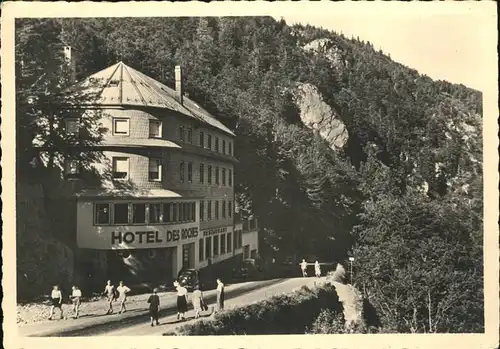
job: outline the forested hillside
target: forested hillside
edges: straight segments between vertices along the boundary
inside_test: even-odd
[[[16,54],[24,59],[24,66],[38,67],[31,80],[18,82],[18,88],[28,88],[38,78],[47,82],[45,88],[59,89],[48,82],[56,80],[56,51],[62,41],[71,46],[77,55],[77,78],[82,78],[120,61],[170,86],[174,85],[174,66],[181,63],[185,76],[185,89],[189,96],[234,130],[238,136],[234,151],[240,161],[235,172],[238,203],[245,214],[258,216],[261,223],[261,250],[264,255],[267,247],[284,254],[317,255],[322,260],[344,260],[349,253],[356,257],[356,283],[364,288],[382,317],[386,329],[397,331],[434,332],[483,331],[482,256],[482,94],[465,86],[436,81],[396,62],[367,42],[309,26],[289,26],[285,22],[263,17],[246,18],[158,18],[35,20],[19,21],[16,33]],[[18,121],[24,133],[17,150],[28,155],[33,134],[40,131],[33,126],[38,114],[25,112],[23,99],[18,99]],[[47,44],[38,52],[31,46],[39,40]],[[32,93],[43,95],[45,90],[39,88]]]

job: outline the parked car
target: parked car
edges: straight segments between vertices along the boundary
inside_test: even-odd
[[[249,258],[242,261],[238,268],[233,269],[233,279],[243,279],[254,278],[260,276],[264,271],[263,262],[258,259]]]
[[[199,287],[203,288],[208,286],[206,280],[202,279],[200,275],[201,275],[199,270],[197,269],[184,269],[179,272],[178,276],[177,281],[182,285],[189,291],[193,291],[195,285],[199,285]]]

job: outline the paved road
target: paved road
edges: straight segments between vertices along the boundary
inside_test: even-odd
[[[105,307],[96,311],[94,305],[92,312],[86,312],[85,306],[82,307],[80,319],[55,320],[50,322],[38,323],[21,326],[18,328],[20,336],[48,337],[46,336],[77,336],[94,335],[144,323],[149,319],[146,300],[149,295],[143,295],[135,300],[131,300],[127,306],[127,312],[123,314],[104,315]],[[272,280],[257,281],[228,285],[226,288],[226,298],[234,298],[246,293],[259,289],[265,288],[285,281],[287,279],[276,279]],[[161,308],[160,312],[160,316],[164,317],[172,314],[176,314],[176,294],[173,292],[168,292],[160,295]],[[215,290],[211,290],[204,292],[205,298],[209,304],[215,302]],[[114,302],[115,313],[119,307],[118,302]]]
[[[226,310],[260,301],[269,298],[274,295],[285,293],[290,293],[306,284],[310,289],[316,284],[325,282],[325,278],[318,279],[310,277],[308,278],[299,278],[287,279],[281,282],[272,284],[240,295],[235,297],[226,297],[225,306]],[[145,335],[150,336],[160,335],[173,330],[179,326],[198,321],[194,319],[194,311],[191,310],[187,315],[187,320],[183,321],[178,321],[175,314],[161,317],[159,326],[150,327],[149,319],[144,319],[143,323],[126,326],[125,324],[122,328],[99,334],[109,336],[141,336]],[[202,318],[210,317],[212,311],[210,310],[201,314]]]

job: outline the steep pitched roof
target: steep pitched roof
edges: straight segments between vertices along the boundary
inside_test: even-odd
[[[87,95],[93,95],[92,104],[106,106],[130,106],[163,108],[173,110],[190,117],[217,128],[224,132],[234,136],[234,133],[209,113],[184,95],[182,104],[176,100],[176,91],[148,76],[128,66],[122,62],[119,62],[90,76],[82,82],[76,85],[74,89],[80,92],[84,90]]]

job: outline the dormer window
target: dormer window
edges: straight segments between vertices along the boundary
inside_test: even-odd
[[[77,134],[79,130],[79,120],[77,119],[66,119],[65,122],[65,128],[66,134]]]
[[[129,159],[125,157],[114,157],[112,161],[113,171],[113,178],[116,179],[120,180],[124,180],[128,179],[129,167]]]
[[[160,181],[161,179],[161,163],[159,159],[149,159],[149,181]]]
[[[78,160],[72,160],[74,159],[70,160],[66,160],[64,166],[64,170],[66,178],[71,179],[77,179],[80,173],[80,165]]]
[[[184,132],[184,128],[185,127],[181,126],[179,128],[179,137],[182,142],[183,142],[185,138]]]
[[[150,120],[149,123],[149,137],[152,138],[161,138],[161,122],[157,120]]]
[[[111,80],[109,83],[109,87],[117,87],[119,84],[119,80]]]
[[[129,119],[127,118],[113,118],[113,135],[126,136],[130,135],[129,134]]]

